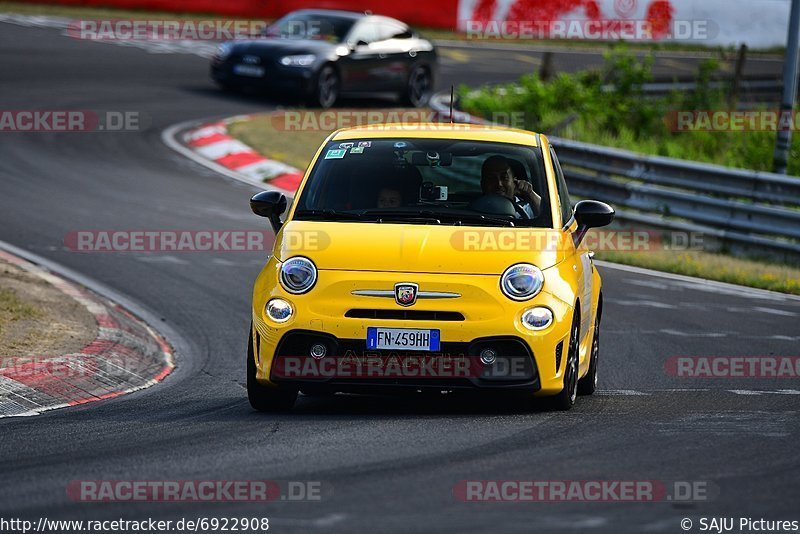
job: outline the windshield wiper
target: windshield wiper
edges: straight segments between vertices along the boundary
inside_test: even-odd
[[[342,212],[331,209],[311,209],[309,210],[300,210],[295,213],[295,217],[306,218],[321,218],[331,220],[363,220],[362,214],[349,212]]]
[[[454,214],[445,216],[450,218],[459,225],[465,224],[465,221],[475,223],[475,222],[482,223],[492,226],[504,226],[515,227],[516,225],[512,220],[486,216],[478,214],[473,215],[469,214]]]

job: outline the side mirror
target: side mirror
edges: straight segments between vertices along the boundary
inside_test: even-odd
[[[282,224],[279,216],[286,210],[287,204],[287,199],[283,194],[276,191],[262,191],[250,198],[250,206],[253,213],[259,216],[268,218],[275,232],[278,232]]]
[[[574,216],[578,224],[578,228],[574,236],[574,241],[576,246],[581,242],[587,231],[591,228],[607,226],[613,221],[615,214],[615,210],[609,205],[605,203],[593,200],[584,200],[577,203],[575,207]]]

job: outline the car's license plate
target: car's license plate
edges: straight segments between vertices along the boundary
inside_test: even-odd
[[[233,72],[239,75],[253,77],[263,77],[265,73],[264,67],[238,64],[233,66]]]
[[[411,329],[368,327],[367,332],[367,349],[394,349],[407,350],[438,351],[440,348],[440,331],[437,329]]]

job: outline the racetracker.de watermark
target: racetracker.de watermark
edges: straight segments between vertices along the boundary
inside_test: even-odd
[[[717,36],[720,28],[711,20],[673,20],[666,23],[660,21],[627,19],[594,19],[590,20],[562,19],[553,20],[461,20],[459,26],[465,30],[467,39],[494,40],[538,40],[547,39],[603,41],[651,41],[665,39],[676,41],[707,41]]]
[[[451,123],[449,116],[437,112],[425,110],[330,110],[322,111],[286,110],[272,113],[270,119],[272,127],[277,131],[314,131],[331,132],[341,128],[356,127],[374,127],[378,129],[387,124],[405,127],[411,130],[418,129],[420,124],[441,124],[444,129],[472,129],[474,125],[462,122]],[[528,123],[529,114],[523,112],[494,112],[485,119],[500,126],[523,129]]]
[[[67,485],[66,492],[69,499],[79,502],[196,502],[200,503],[223,502],[321,501],[330,497],[333,490],[331,485],[320,481],[250,480],[73,480]]]
[[[606,503],[625,502],[701,502],[713,500],[719,493],[717,486],[707,481],[616,480],[462,480],[453,487],[453,495],[456,500],[464,502],[542,502],[546,503],[561,502],[602,502]]]
[[[743,132],[766,131],[772,132],[783,131],[795,131],[800,130],[800,111],[784,110],[675,110],[666,115],[665,122],[672,132]]]
[[[138,252],[149,253],[172,252],[263,252],[272,250],[273,232],[249,230],[76,230],[66,234],[64,238],[65,247],[72,252]],[[288,243],[298,247],[315,244],[314,236],[310,234],[290,237]]]
[[[800,356],[673,356],[666,361],[664,368],[667,375],[679,378],[719,378],[730,379],[745,378],[794,379],[800,378]]]
[[[203,41],[224,41],[240,39],[251,39],[263,37],[266,29],[269,25],[266,21],[256,20],[231,20],[217,19],[195,20],[161,19],[74,19],[68,24],[66,32],[69,37],[82,40],[113,41],[178,41],[182,40]]]
[[[151,124],[150,116],[138,111],[102,111],[59,109],[49,110],[0,110],[0,132],[130,132],[141,131]]]

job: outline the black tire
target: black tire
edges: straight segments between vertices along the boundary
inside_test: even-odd
[[[564,387],[559,394],[551,398],[552,404],[555,409],[562,411],[570,410],[574,405],[577,397],[578,381],[578,372],[580,328],[580,309],[576,308],[570,333],[564,376]]]
[[[416,108],[425,106],[428,102],[432,93],[433,87],[433,78],[429,69],[420,65],[413,67],[409,75],[404,93],[400,97],[405,104]]]
[[[595,324],[592,341],[589,370],[586,376],[579,381],[578,386],[578,394],[583,396],[587,395],[591,395],[597,390],[598,376],[598,362],[599,348],[600,326],[600,315],[598,311]]]
[[[328,108],[334,105],[339,96],[340,82],[339,74],[332,65],[328,64],[322,67],[316,78],[316,81],[311,100],[311,104],[323,108]]]
[[[248,342],[247,361],[247,390],[249,402],[254,409],[263,412],[283,412],[290,411],[294,405],[297,397],[297,389],[292,389],[272,388],[261,385],[256,379],[256,368],[253,348],[252,325],[251,326]]]

